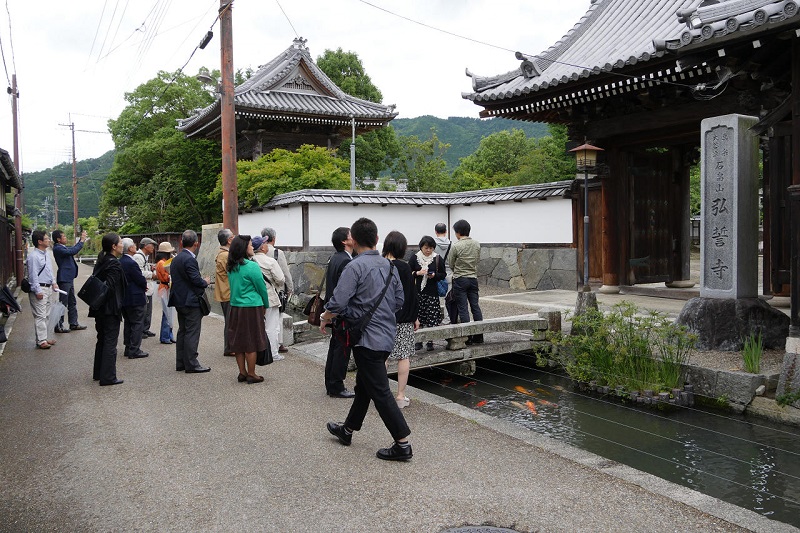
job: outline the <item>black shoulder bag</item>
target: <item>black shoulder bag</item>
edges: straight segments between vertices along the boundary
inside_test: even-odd
[[[343,317],[337,318],[334,328],[334,332],[346,349],[356,346],[360,341],[364,331],[370,322],[375,311],[383,299],[393,276],[394,265],[390,262],[390,268],[384,288],[372,308],[359,319],[351,322]]]
[[[284,289],[279,289],[276,287],[280,303],[280,307],[279,310],[281,314],[285,311],[288,300],[288,295],[285,290],[285,284],[284,283]],[[278,259],[278,250],[276,247],[274,250],[274,257],[277,262]]]

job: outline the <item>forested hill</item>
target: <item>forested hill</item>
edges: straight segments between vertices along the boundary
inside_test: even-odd
[[[548,135],[548,129],[546,124],[511,120],[501,118],[483,119],[464,117],[451,117],[444,119],[431,116],[423,116],[409,119],[399,118],[390,121],[398,136],[416,136],[421,140],[431,139],[431,129],[435,128],[438,139],[443,143],[451,144],[444,156],[448,166],[451,171],[457,167],[460,159],[471,154],[477,149],[481,139],[493,133],[504,130],[517,129],[523,130],[528,137],[542,137]]]
[[[49,169],[24,174],[24,184],[25,212],[33,219],[38,218],[48,226],[52,223],[53,211],[54,181],[58,185],[59,211],[59,224],[73,225],[72,176],[72,163],[63,163]],[[78,191],[78,218],[97,216],[102,185],[109,173],[114,159],[114,149],[97,158],[77,161]]]

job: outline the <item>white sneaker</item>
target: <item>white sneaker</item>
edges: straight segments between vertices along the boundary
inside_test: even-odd
[[[273,356],[273,361],[280,361],[285,359],[284,355],[276,354]]]
[[[397,399],[396,397],[396,402],[399,408],[402,409],[406,407],[410,404],[410,399],[406,397],[402,398],[404,399]]]

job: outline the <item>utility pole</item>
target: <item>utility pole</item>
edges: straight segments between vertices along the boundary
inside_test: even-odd
[[[70,124],[61,124],[59,125],[69,127],[71,131],[72,149],[72,178],[73,200],[73,228],[75,237],[79,236],[78,225],[78,202],[77,179],[77,169],[75,145],[75,126],[70,116]]]
[[[351,191],[356,189],[355,158],[355,153],[356,149],[355,142],[355,120],[353,114],[349,117],[351,118],[352,138],[350,146],[350,171]]]
[[[18,286],[24,276],[22,233],[21,218],[23,206],[23,186],[17,192],[15,196],[15,269],[16,282]],[[12,74],[12,85],[11,89],[12,103],[13,145],[13,158],[16,171],[19,176],[20,183],[22,186],[22,178],[19,174],[18,121],[17,111],[18,105],[17,101],[19,96],[16,80],[16,74]]]
[[[53,182],[54,194],[54,229],[58,229],[59,222],[58,221],[58,195],[57,190],[59,186],[54,178]]]
[[[223,210],[223,227],[230,229],[234,234],[238,234],[238,193],[236,159],[236,131],[234,99],[233,41],[232,36],[232,0],[220,0],[219,19],[220,17],[221,63],[221,123]]]

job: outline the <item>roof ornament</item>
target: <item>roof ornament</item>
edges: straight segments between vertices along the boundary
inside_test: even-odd
[[[526,55],[521,52],[517,51],[515,54],[516,59],[521,60],[522,62],[519,67],[520,71],[525,78],[528,79],[540,76],[541,73],[531,59],[535,59],[535,56],[532,58]]]
[[[304,50],[308,50],[306,46],[307,40],[307,39],[300,37],[296,37],[293,41],[293,48],[298,49]]]

